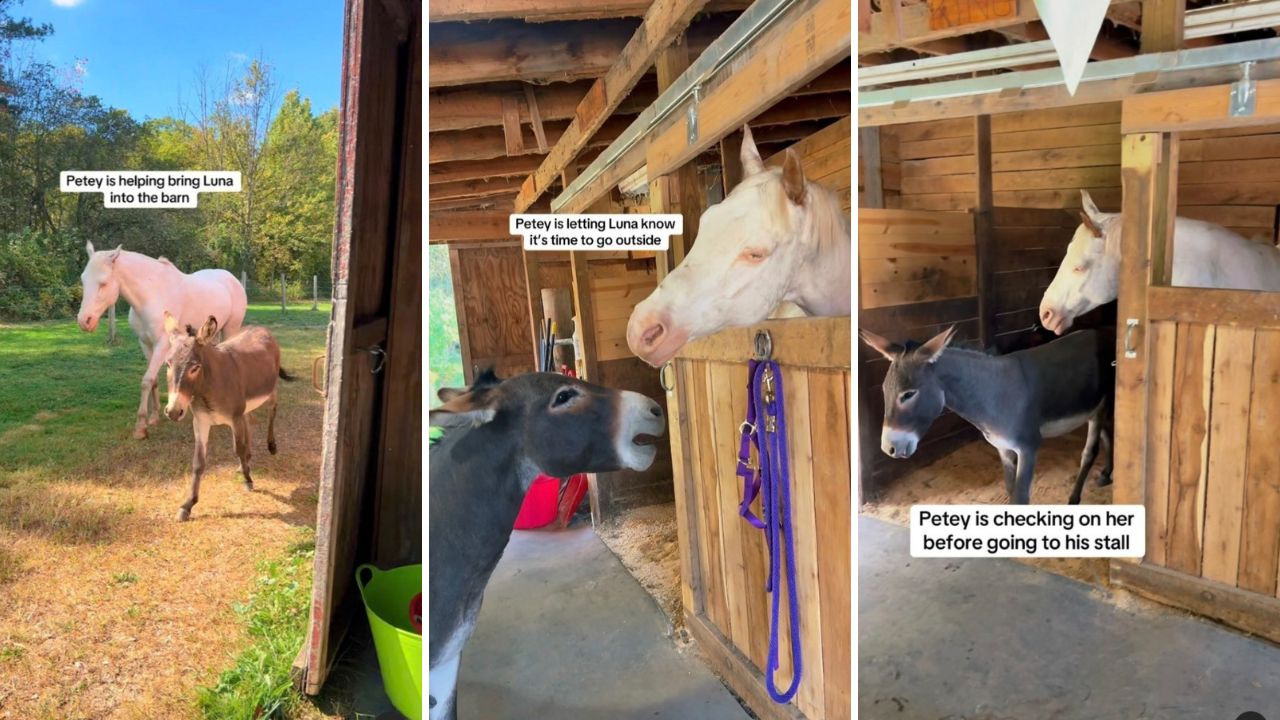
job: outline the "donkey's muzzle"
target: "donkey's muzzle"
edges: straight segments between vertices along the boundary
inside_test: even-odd
[[[882,431],[881,449],[885,454],[898,459],[905,459],[913,455],[917,447],[919,438],[915,433],[894,428],[885,427]]]

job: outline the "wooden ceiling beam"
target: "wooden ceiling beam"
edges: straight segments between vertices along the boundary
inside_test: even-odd
[[[659,53],[684,32],[693,18],[705,5],[708,0],[655,0],[640,25],[611,68],[596,82],[578,105],[574,118],[539,168],[529,176],[516,201],[516,212],[522,212],[545,193],[562,172],[587,145],[596,132],[621,104],[644,74],[653,66]]]
[[[754,128],[848,116],[852,111],[852,97],[849,91],[826,94],[787,98],[755,117],[749,124]]]
[[[431,198],[429,205],[430,211],[455,210],[499,210],[503,212],[509,212],[515,197],[515,192],[506,195],[479,198],[475,197],[450,199],[441,199]]]
[[[612,20],[534,24],[508,20],[498,20],[488,23],[451,23],[430,25],[431,41],[429,49],[429,87],[445,87],[512,80],[539,83],[563,82],[601,77],[612,67],[639,26],[633,20]],[[693,24],[688,32],[692,52],[701,53],[732,21],[725,16],[713,16]]]
[[[483,160],[508,156],[503,130],[500,126],[466,130],[431,133],[429,137],[428,150],[430,164],[469,160]],[[619,117],[609,119],[590,141],[586,147],[602,147],[612,142],[631,122],[631,118]],[[552,145],[558,142],[567,124],[562,122],[547,123],[545,127],[547,142]],[[536,154],[536,139],[531,131],[525,126],[522,139],[525,154]]]
[[[927,3],[900,5],[895,0],[881,4],[885,9],[871,16],[871,32],[858,34],[858,55],[885,51],[898,47],[914,47],[925,42],[1024,24],[1040,19],[1034,2],[1027,0],[1018,3],[1017,12],[1012,15],[954,27],[937,29],[930,29],[930,9]],[[1116,4],[1122,0],[1111,0]]]
[[[509,226],[508,213],[501,211],[483,211],[471,212],[456,211],[452,212],[429,212],[429,244],[480,242],[511,239],[516,236],[509,235]]]
[[[502,177],[526,177],[541,164],[544,155],[531,154],[517,157],[508,157],[485,160],[446,162],[429,165],[429,184],[467,180],[475,180]],[[593,148],[586,151],[576,159],[572,165],[575,169],[593,160],[600,152],[600,148]]]
[[[463,198],[488,197],[498,195],[506,195],[519,190],[521,181],[519,178],[493,178],[495,179],[460,181],[430,185],[430,196],[432,200],[439,199],[445,200]]]
[[[589,2],[578,0],[488,0],[431,0],[428,7],[429,22],[442,22],[511,19],[518,19],[531,22],[643,17],[654,0],[596,0]],[[750,6],[752,0],[710,0],[705,9],[709,13],[740,12]]]
[[[523,96],[523,88],[514,89],[471,89],[429,92],[429,132],[465,129],[501,125],[502,102],[505,97]],[[551,86],[532,88],[543,121],[567,120],[573,118],[577,106],[592,84],[588,82],[558,83]],[[621,104],[615,114],[637,115],[657,97],[656,86],[646,83],[637,87]],[[521,123],[532,122],[527,101],[521,101],[519,105]]]
[[[1137,53],[1137,49],[1106,33],[1104,29],[1096,39],[1089,58],[1096,60],[1107,60],[1133,56]],[[1047,31],[1039,20],[1024,25],[1004,28],[996,31],[1010,39],[1022,42],[1035,42],[1049,39]]]

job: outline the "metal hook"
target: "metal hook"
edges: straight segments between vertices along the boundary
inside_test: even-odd
[[[673,369],[672,361],[668,361],[659,367],[659,384],[665,392],[672,392],[674,389],[674,385],[669,385],[667,381],[667,369]]]
[[[753,341],[756,360],[772,360],[772,341],[771,336],[768,330],[760,330],[756,332]]]
[[[384,369],[386,356],[385,350],[380,345],[375,345],[358,349],[362,351],[367,352],[374,356],[375,360],[375,364],[371,371],[372,374],[379,374]]]

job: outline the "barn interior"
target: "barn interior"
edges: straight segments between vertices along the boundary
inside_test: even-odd
[[[1271,316],[1242,310],[1260,305],[1273,314],[1277,296],[1262,292],[1183,289],[1170,283],[1169,218],[1175,215],[1217,223],[1259,243],[1276,245],[1280,124],[1263,106],[1231,108],[1232,89],[1242,98],[1278,76],[1280,2],[1110,2],[1078,89],[1067,92],[1052,44],[1033,2],[952,3],[939,0],[862,0],[859,18],[859,324],[897,341],[927,339],[952,324],[970,345],[1003,354],[1045,341],[1036,310],[1079,223],[1082,189],[1106,212],[1125,212],[1119,305],[1100,308],[1083,326],[1114,327],[1117,319],[1134,318],[1129,340],[1122,323],[1118,344],[1116,485],[1087,484],[1083,503],[1143,504],[1149,517],[1144,560],[907,561],[907,515],[913,503],[1007,503],[998,456],[973,428],[951,413],[940,417],[912,459],[893,461],[879,450],[886,360],[864,346],[859,349],[861,497],[861,710],[874,716],[891,705],[921,718],[936,710],[981,704],[991,683],[1019,687],[998,710],[1085,717],[1141,713],[1142,703],[1159,696],[1173,716],[1201,717],[1206,697],[1244,712],[1275,697],[1276,646],[1254,638],[1245,642],[1272,677],[1237,668],[1266,692],[1163,686],[1157,675],[1185,676],[1167,662],[1171,648],[1193,636],[1213,649],[1237,645],[1242,637],[1202,617],[1275,641],[1280,560],[1269,449],[1253,439],[1269,386]],[[1037,467],[1032,503],[1066,503],[1085,439],[1078,433],[1045,442]],[[1113,647],[1138,677],[1118,687],[1084,660]],[[959,670],[964,652],[1005,654],[981,679]],[[900,672],[889,654],[932,652],[941,664]],[[1209,112],[1191,111],[1186,92],[1219,93]],[[997,649],[958,627],[996,626]],[[1024,647],[1027,626],[1057,629]],[[1200,295],[1218,300],[1218,311],[1200,313]],[[1153,627],[1162,627],[1163,648],[1147,645]],[[925,689],[946,677],[952,697]],[[1031,656],[1076,658],[1077,664],[1027,660]],[[1146,141],[1163,152],[1137,160]],[[1247,450],[1232,450],[1231,436],[1247,438]],[[962,599],[944,609],[936,599],[942,596]],[[1224,452],[1241,460],[1224,466]]]
[[[676,429],[691,413],[661,384],[659,373],[630,352],[624,335],[628,316],[693,245],[702,211],[722,199],[740,179],[741,126],[748,122],[763,159],[776,167],[789,147],[802,157],[807,177],[838,192],[847,213],[851,205],[851,7],[846,0],[720,0],[664,3],[630,0],[585,5],[564,0],[452,1],[429,3],[429,243],[448,246],[465,379],[491,366],[503,377],[536,369],[544,319],[558,326],[554,368],[568,367],[584,379],[659,399]],[[685,511],[695,478],[716,484],[715,459],[707,472],[690,469],[669,432],[650,470],[590,475],[586,503],[591,518],[580,517],[565,530],[515,534],[491,587],[462,669],[459,708],[484,706],[487,717],[525,717],[528,707],[578,708],[588,717],[640,717],[665,708],[680,715],[684,684],[634,673],[638,656],[675,649],[716,686],[688,691],[706,694],[709,717],[745,717],[741,706],[723,715],[724,682],[757,717],[849,717],[849,683],[821,684],[822,650],[815,642],[814,678],[795,704],[774,705],[761,685],[768,625],[750,632],[744,619],[736,638],[724,627],[699,637],[688,621],[700,612],[702,590],[693,591],[689,557],[701,549]],[[667,251],[526,252],[508,229],[508,214],[518,212],[679,212],[686,223]],[[603,625],[583,628],[581,598],[568,591],[577,577],[571,558],[601,570],[600,583],[631,575],[654,597],[637,606],[624,587],[610,587],[607,613],[586,613]],[[648,712],[621,699],[609,709],[553,691],[611,673],[629,675],[648,692]],[[698,373],[733,372],[733,411],[743,406],[749,343],[736,342],[730,359],[697,360]],[[577,637],[609,636],[633,617],[644,623],[641,638],[607,647],[549,641],[556,627],[573,627]],[[748,537],[726,495],[723,511],[737,550],[751,552],[750,571],[764,573],[764,538]],[[528,598],[531,576],[517,570],[524,561],[565,592],[529,609],[501,598]],[[767,622],[763,584],[750,600],[722,591],[758,624]],[[516,654],[538,662],[514,666],[502,659],[516,628],[532,635]],[[848,358],[832,358],[823,379],[847,394]],[[848,676],[847,645],[831,643],[828,661]],[[848,464],[829,481],[848,497]],[[560,553],[558,562],[534,562],[532,548]],[[836,396],[830,409],[848,431],[848,412]],[[558,679],[528,673],[559,666]],[[814,601],[813,632],[818,632],[822,612]],[[520,682],[520,693],[491,693]],[[842,632],[848,636],[847,588]],[[823,582],[840,583],[840,575],[831,571]]]

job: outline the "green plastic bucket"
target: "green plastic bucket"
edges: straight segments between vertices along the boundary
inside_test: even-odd
[[[365,563],[357,568],[356,579],[366,609],[379,662],[385,691],[395,708],[410,720],[421,720],[422,714],[422,642],[421,635],[413,631],[410,619],[410,608],[413,597],[422,592],[421,564],[409,565],[383,571]]]

